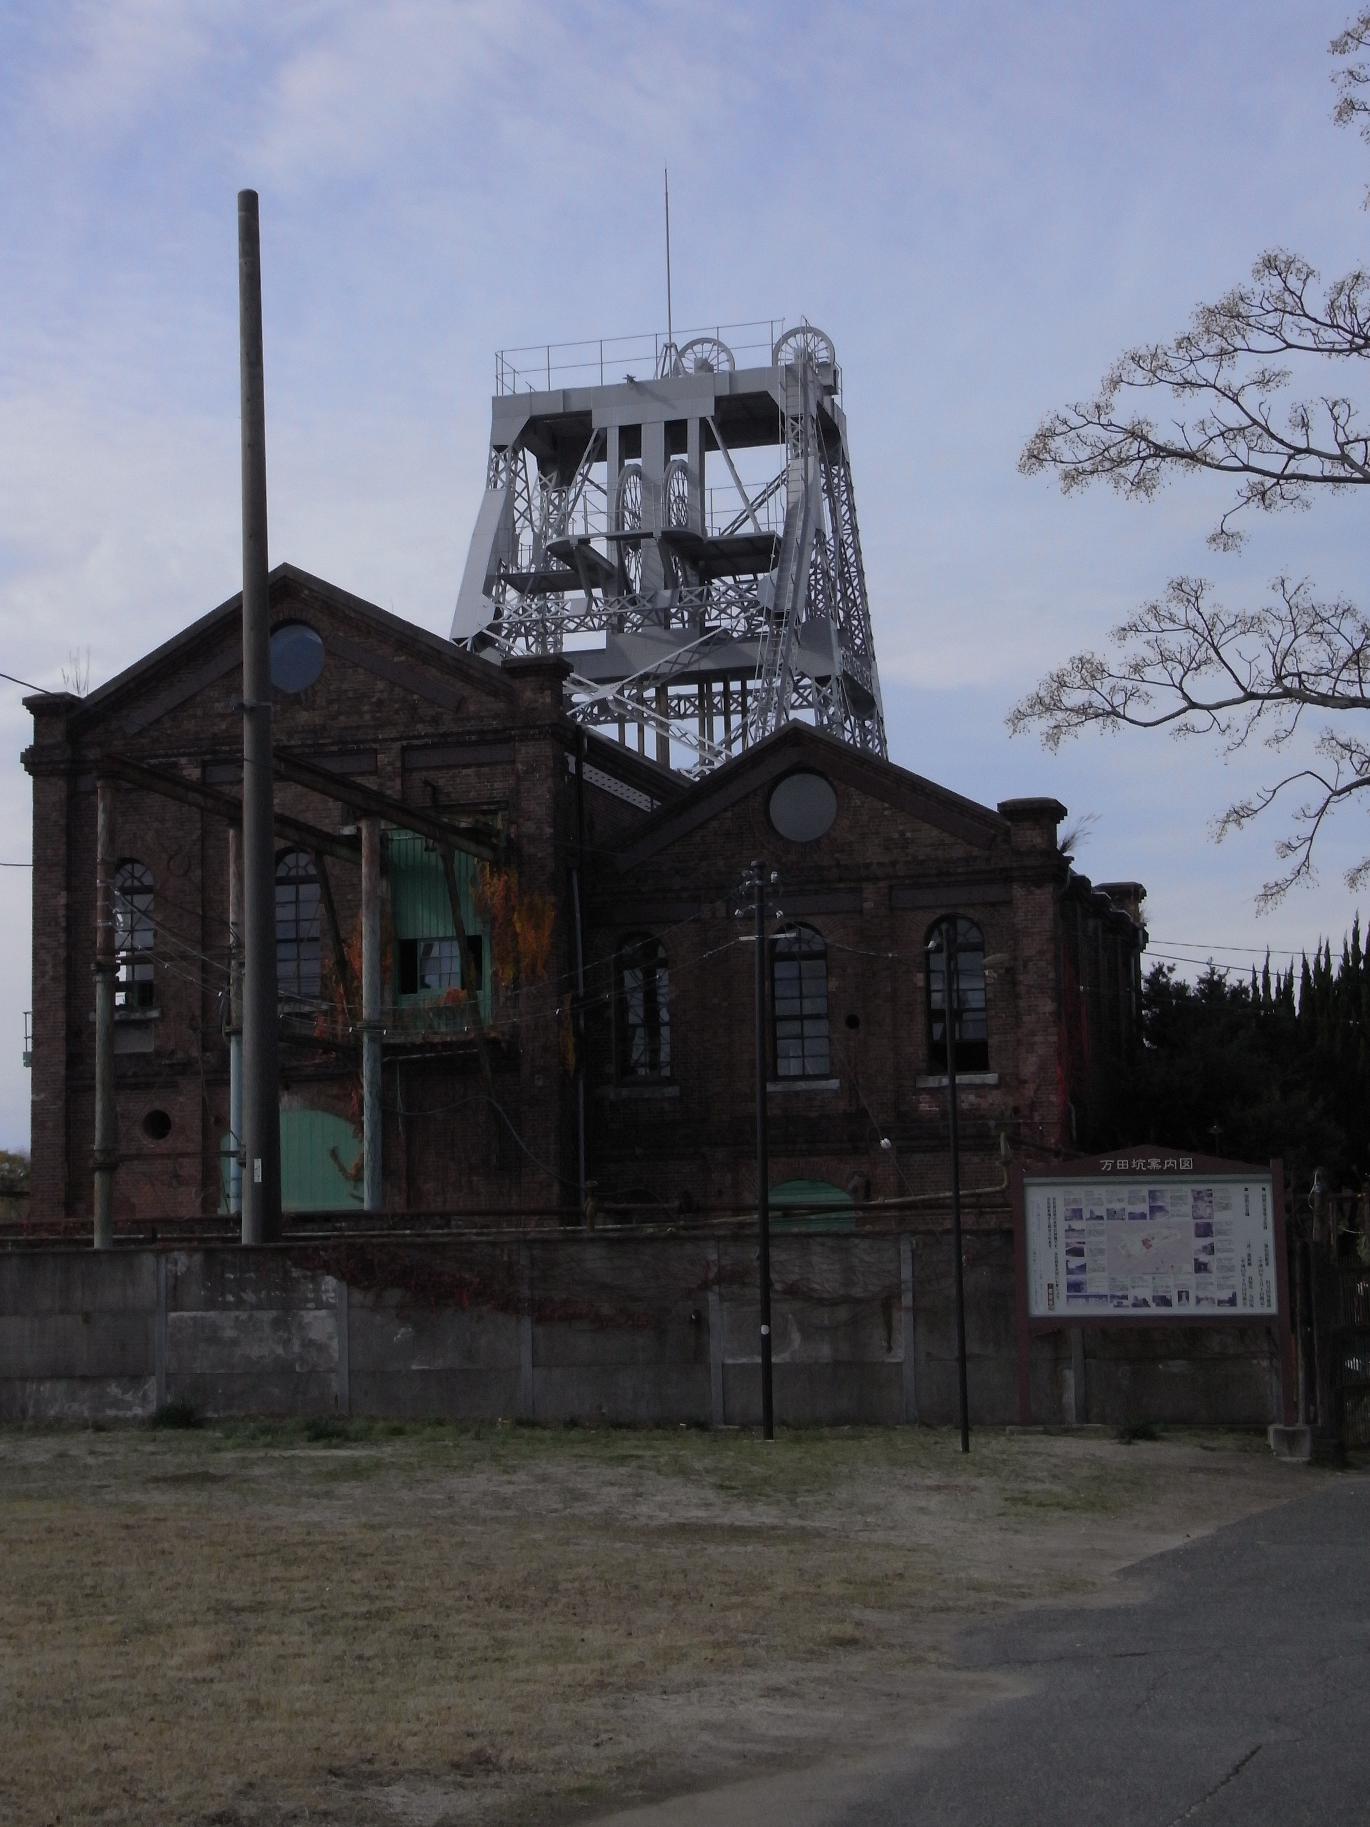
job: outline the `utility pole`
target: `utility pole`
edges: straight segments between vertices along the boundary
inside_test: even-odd
[[[379,1213],[384,1207],[382,1075],[381,854],[380,821],[373,815],[360,820],[362,909],[362,1017],[361,1030],[363,1104],[364,1210]]]
[[[113,1244],[113,1207],[114,1175],[118,1157],[118,1142],[114,1071],[114,1018],[118,965],[118,956],[113,884],[116,865],[114,829],[115,785],[111,779],[97,779],[97,836],[95,1002],[94,1171],[93,1242],[96,1249],[110,1249]]]
[[[778,887],[779,877],[774,871],[768,874],[762,861],[754,861],[740,883],[737,917],[745,917],[749,902],[753,920],[754,966],[754,1007],[756,1184],[757,1188],[761,1395],[763,1439],[774,1441],[773,1367],[770,1248],[768,1112],[768,1022],[767,889]]]
[[[944,1032],[946,1045],[954,1264],[954,1294],[960,1440],[962,1454],[969,1453],[968,1389],[959,1144],[959,1128],[956,1047],[959,1031],[959,955],[956,917],[950,916],[939,923],[944,953]]]
[[[276,962],[274,837],[263,344],[258,196],[253,190],[238,193],[243,567],[242,618],[243,648],[243,829],[244,971],[242,1041],[244,1166],[242,1189],[241,1241],[246,1245],[273,1241],[279,1236],[281,1204],[279,1116],[278,992]]]

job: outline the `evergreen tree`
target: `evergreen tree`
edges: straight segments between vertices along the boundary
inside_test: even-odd
[[[1316,1166],[1324,1166],[1335,1186],[1360,1185],[1370,1173],[1370,973],[1357,922],[1334,963],[1329,941],[1321,942],[1295,966],[1272,972],[1270,957],[1248,983],[1211,963],[1193,984],[1178,979],[1173,965],[1156,964],[1145,977],[1142,1000],[1142,1046],[1124,1108],[1127,1114],[1119,1143],[1145,1142],[1255,1162],[1281,1156],[1293,1184],[1308,1183]]]

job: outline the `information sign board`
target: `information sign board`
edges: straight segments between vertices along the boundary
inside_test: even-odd
[[[1103,1170],[1081,1176],[1023,1180],[1028,1318],[1094,1322],[1125,1318],[1243,1319],[1276,1316],[1279,1311],[1278,1241],[1272,1176],[1212,1173],[1188,1157],[1121,1157],[1096,1163]]]

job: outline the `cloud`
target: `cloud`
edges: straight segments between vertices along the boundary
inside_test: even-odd
[[[497,346],[650,328],[664,318],[659,173],[671,163],[677,323],[806,311],[835,337],[841,362],[876,639],[897,760],[988,802],[1022,790],[1102,813],[1087,859],[1091,875],[1142,875],[1180,938],[1211,907],[1214,940],[1252,934],[1251,895],[1270,872],[1271,826],[1212,851],[1207,818],[1236,788],[1210,751],[1152,740],[1077,743],[1057,757],[1003,732],[1004,712],[1053,663],[1090,644],[1175,572],[1213,566],[1201,540],[1213,516],[1201,491],[1179,487],[1145,512],[1097,494],[1068,500],[1016,476],[1017,451],[1043,412],[1090,389],[1120,347],[1183,323],[1195,299],[1239,278],[1264,241],[1283,237],[1335,272],[1359,257],[1361,147],[1328,125],[1325,44],[1343,13],[1314,28],[1278,0],[1252,0],[1235,37],[1218,10],[1163,4],[1125,17],[1080,0],[1033,10],[999,0],[967,13],[930,0],[869,0],[844,10],[808,0],[299,0],[10,0],[0,81],[0,142],[8,174],[0,306],[0,666],[52,684],[69,648],[91,646],[96,680],[128,663],[235,588],[238,566],[235,190],[255,182],[263,201],[271,550],[436,630],[446,626],[484,469],[490,352]],[[1363,509],[1350,501],[1260,529],[1249,564],[1223,561],[1220,588],[1232,603],[1288,563],[1329,591],[1361,585]],[[23,1121],[17,1014],[27,1003],[25,872],[0,872],[0,912],[12,941],[0,960],[0,1124]],[[1322,887],[1285,907],[1280,936],[1343,926],[1339,849],[1329,845]],[[26,845],[28,781],[15,765],[0,774],[0,818]],[[12,757],[28,736],[17,693],[0,699],[0,737]]]
[[[73,0],[51,8],[46,36],[49,61],[34,90],[34,99],[50,121],[85,137],[106,140],[140,125],[152,107],[170,92],[192,85],[212,56],[217,34],[244,14],[242,4],[207,4],[202,0]]]
[[[482,119],[490,110],[490,86],[510,94],[519,64],[547,58],[562,37],[556,14],[525,0],[394,0],[384,7],[336,0],[313,8],[304,27],[293,27],[287,13],[273,34],[272,61],[255,130],[255,156],[268,178],[290,184],[374,173],[379,159],[428,143],[434,162],[431,177],[464,187],[473,173],[442,169],[443,150],[453,136],[462,137],[463,115],[474,101]]]

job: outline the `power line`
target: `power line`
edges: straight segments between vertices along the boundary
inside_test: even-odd
[[[1307,950],[1306,946],[1290,945],[1269,945],[1262,947],[1219,945],[1198,941],[1170,940],[1157,936],[1148,946],[1149,951],[1155,946],[1181,946],[1195,950],[1250,954],[1258,956],[1302,952]]]
[[[0,678],[17,685],[27,690],[46,694],[51,688],[38,685],[0,670]]]

